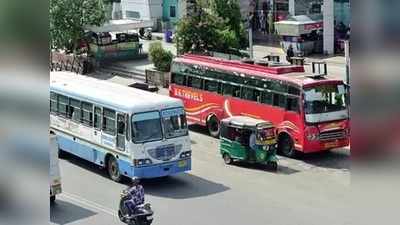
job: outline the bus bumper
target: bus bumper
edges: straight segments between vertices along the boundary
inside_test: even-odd
[[[329,141],[321,141],[309,142],[305,142],[302,150],[299,150],[305,153],[311,153],[316,152],[325,151],[336,148],[340,148],[348,146],[350,143],[349,137],[345,139],[340,139]]]
[[[160,164],[150,166],[140,167],[133,167],[132,170],[132,175],[139,178],[151,178],[162,177],[171,175],[191,170],[191,159],[182,159],[177,161]]]

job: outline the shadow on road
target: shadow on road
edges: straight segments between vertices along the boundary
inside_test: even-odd
[[[67,224],[83,219],[96,215],[97,213],[74,204],[60,200],[56,200],[56,202],[50,206],[50,222],[56,224],[62,225]]]
[[[301,160],[305,162],[314,166],[325,168],[334,169],[350,169],[350,155],[347,151],[343,149],[338,149],[340,150],[334,150],[315,153],[307,154],[305,154],[301,156]]]
[[[302,171],[298,170],[285,166],[281,165],[280,166],[278,161],[278,170],[276,171],[272,171],[268,169],[265,165],[259,164],[250,163],[242,162],[236,162],[231,166],[237,166],[246,169],[253,170],[257,170],[264,171],[267,173],[283,175],[289,175],[300,172]]]
[[[203,126],[196,124],[192,124],[188,126],[188,127],[190,131],[205,135],[209,136],[211,137],[208,132],[207,128]]]
[[[230,188],[222,184],[213,182],[197,176],[190,174],[186,173],[169,177],[153,179],[146,180],[142,180],[142,185],[144,186],[146,193],[156,196],[177,199],[183,199],[200,197],[215,194],[229,190]]]

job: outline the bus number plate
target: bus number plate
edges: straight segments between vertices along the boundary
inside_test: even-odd
[[[178,163],[178,167],[185,167],[187,164],[186,160],[182,160],[184,161],[179,161]]]

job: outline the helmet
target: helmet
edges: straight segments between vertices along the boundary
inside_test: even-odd
[[[131,180],[131,186],[135,186],[139,184],[140,181],[138,177],[132,177]]]

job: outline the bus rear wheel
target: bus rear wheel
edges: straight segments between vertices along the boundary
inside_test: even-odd
[[[122,178],[122,175],[120,174],[119,167],[117,160],[112,156],[109,156],[107,162],[107,171],[109,176],[112,180],[116,182],[120,182]]]
[[[207,127],[210,135],[215,138],[219,138],[220,130],[220,126],[219,121],[216,116],[211,116],[207,122]]]
[[[282,134],[278,141],[278,150],[281,154],[290,158],[295,158],[297,155],[298,154],[295,148],[294,147],[293,141],[290,136],[286,134]]]

